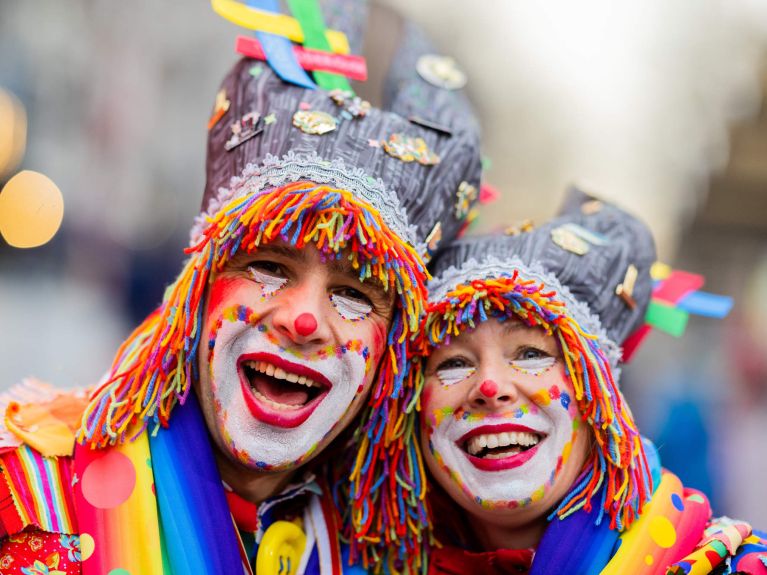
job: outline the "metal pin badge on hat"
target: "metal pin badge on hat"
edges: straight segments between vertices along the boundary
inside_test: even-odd
[[[429,233],[425,239],[427,253],[423,255],[426,261],[430,260],[433,254],[435,253],[442,238],[441,222],[437,222]]]
[[[429,149],[425,141],[419,137],[410,137],[396,133],[391,135],[387,141],[383,142],[383,147],[387,154],[404,162],[411,162],[415,161],[423,165],[437,165],[440,161],[440,157]]]
[[[606,237],[600,234],[573,223],[570,223],[559,226],[551,231],[551,235],[552,241],[562,248],[578,255],[584,255],[589,252],[591,245],[605,245],[609,242]]]
[[[231,124],[232,135],[228,141],[224,145],[225,150],[230,151],[250,139],[254,137],[263,131],[263,126],[259,124],[260,114],[256,112],[251,112],[246,114],[238,122]]]
[[[638,269],[632,264],[630,264],[627,269],[623,282],[617,286],[615,292],[624,302],[630,309],[636,308],[636,302],[633,297],[633,291],[638,275]]]
[[[465,218],[468,214],[472,204],[478,198],[478,191],[476,187],[463,180],[460,184],[456,193],[456,201],[454,206],[455,210],[455,216],[458,220]]]
[[[337,120],[332,116],[326,112],[309,110],[299,110],[293,116],[292,122],[294,126],[298,128],[305,133],[317,135],[325,134],[335,130],[337,127]]]
[[[464,72],[460,69],[452,58],[431,54],[420,56],[416,68],[418,73],[424,80],[437,87],[449,90],[455,90],[463,88],[467,82],[467,78]]]
[[[208,124],[208,130],[212,129],[225,114],[229,110],[230,102],[227,98],[226,91],[225,89],[221,89],[217,94],[213,113],[210,118]]]
[[[343,118],[348,120],[358,118],[363,118],[368,114],[371,109],[371,104],[367,101],[362,99],[351,92],[339,89],[335,89],[328,93],[334,103],[342,109],[340,114]]]

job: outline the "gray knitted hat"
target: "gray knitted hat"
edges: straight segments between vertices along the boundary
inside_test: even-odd
[[[445,247],[430,266],[435,277],[429,284],[429,303],[438,302],[457,286],[474,280],[510,275],[515,269],[523,277],[541,282],[558,293],[572,316],[591,334],[599,336],[600,343],[614,368],[620,358],[620,344],[642,324],[652,293],[650,269],[656,258],[654,242],[648,228],[639,220],[618,208],[573,188],[569,192],[560,216],[532,230],[463,238]]]
[[[479,128],[460,83],[440,82],[440,73],[462,74],[451,60],[435,56],[435,50],[415,24],[403,22],[400,40],[384,78],[380,108],[368,107],[346,95],[302,88],[284,82],[266,65],[255,75],[250,72],[257,62],[246,57],[237,63],[222,81],[220,98],[228,103],[226,111],[211,127],[208,140],[207,179],[201,214],[193,230],[193,240],[205,226],[205,219],[230,199],[267,187],[303,180],[349,190],[379,211],[387,225],[421,254],[434,251],[440,240],[447,241],[457,235],[478,195],[480,173]],[[322,3],[326,24],[347,34],[353,52],[361,48],[367,4],[337,0]],[[238,145],[233,130],[256,134]]]

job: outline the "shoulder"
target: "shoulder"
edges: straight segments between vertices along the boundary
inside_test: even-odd
[[[72,454],[77,426],[86,403],[86,391],[63,391],[34,380],[27,380],[0,396],[0,533],[13,536],[31,528],[55,534],[77,533],[72,495]]]

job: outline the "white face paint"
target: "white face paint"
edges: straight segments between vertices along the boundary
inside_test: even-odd
[[[250,277],[261,284],[262,297],[269,297],[275,293],[287,283],[287,278],[265,273],[252,266],[248,266],[248,272]]]
[[[368,351],[359,341],[348,342],[345,354],[340,352],[341,346],[329,348],[310,357],[291,352],[276,344],[264,324],[254,325],[245,321],[232,321],[222,318],[214,339],[209,358],[211,388],[216,409],[216,425],[232,453],[244,463],[265,470],[286,469],[298,464],[310,455],[321,441],[342,418],[352,404],[365,380],[369,368]],[[271,370],[275,377],[264,377],[243,365],[251,366],[259,363],[276,365],[294,379],[309,375],[310,379],[323,380],[331,385],[317,388],[311,392],[319,394],[304,403],[298,399],[303,392],[301,383],[284,381],[284,393],[276,372]],[[268,396],[282,401],[272,403]]]
[[[556,362],[556,358],[548,356],[510,361],[510,365],[515,369],[522,373],[533,375],[541,375],[553,367]]]
[[[472,376],[476,372],[476,368],[472,367],[453,367],[449,368],[436,370],[436,374],[441,383],[446,386],[454,385]]]
[[[335,308],[343,319],[350,321],[359,321],[368,317],[372,311],[372,305],[367,301],[345,297],[339,294],[330,294],[330,300]]]
[[[570,397],[565,391],[556,399],[548,398],[548,405],[539,405],[495,415],[476,415],[464,411],[459,414],[436,413],[427,427],[430,448],[437,462],[449,471],[450,478],[473,500],[480,499],[485,507],[523,505],[543,496],[544,489],[551,485],[557,472],[562,466],[569,450],[566,445],[574,439],[574,431],[577,426],[576,409],[570,407]],[[533,447],[514,456],[496,459],[472,457],[465,448],[473,440],[475,446],[482,444],[491,447],[513,443],[521,444],[532,440],[534,435],[543,438]]]

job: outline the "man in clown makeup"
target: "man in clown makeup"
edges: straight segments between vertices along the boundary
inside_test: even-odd
[[[648,228],[625,212],[573,190],[563,215],[536,229],[456,240],[435,259],[427,309],[421,332],[426,350],[420,436],[429,473],[436,535],[444,546],[431,552],[429,570],[432,574],[483,573],[580,574],[650,574],[766,573],[767,534],[752,531],[748,524],[726,518],[714,519],[705,494],[684,487],[672,473],[661,469],[655,447],[641,437],[618,387],[621,347],[642,326],[653,288],[649,272],[656,253]]]
[[[317,74],[317,89],[285,83],[267,64],[243,57],[223,79],[208,125],[207,179],[201,213],[194,225],[181,274],[165,293],[162,303],[123,343],[103,381],[92,392],[82,415],[68,428],[56,394],[18,405],[8,428],[22,445],[2,455],[0,571],[5,574],[54,573],[115,574],[340,573],[349,559],[370,568],[412,572],[423,568],[427,519],[414,423],[417,389],[409,372],[410,342],[425,302],[426,260],[442,238],[452,239],[464,226],[479,185],[478,130],[453,61],[438,57],[422,34],[409,23],[398,22],[397,44],[373,53],[392,59],[371,72],[375,107]],[[325,3],[326,28],[346,32],[352,53],[360,53],[368,6],[342,0]],[[350,538],[350,549],[339,546],[339,532]],[[232,3],[213,2],[220,12]],[[332,474],[322,463],[332,458]]]

